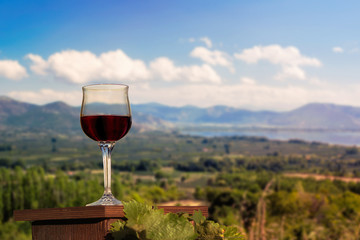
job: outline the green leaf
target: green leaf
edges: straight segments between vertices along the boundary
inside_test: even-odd
[[[193,217],[189,219],[195,221],[195,229],[189,220],[188,214],[176,214],[172,213],[164,214],[164,209],[154,209],[149,205],[133,201],[129,202],[124,202],[124,212],[128,222],[118,221],[112,224],[111,233],[115,240],[196,240],[230,240],[245,239],[238,231],[236,227],[226,227],[212,221],[208,221],[202,214],[201,211],[195,211]]]
[[[151,214],[148,219],[146,223],[147,235],[148,238],[154,240],[192,240],[196,239],[197,235],[194,231],[194,229],[192,225],[185,216],[180,216],[176,214],[170,213],[165,215],[158,210]]]
[[[111,227],[110,232],[114,240],[139,240],[139,238],[137,236],[137,234],[133,229],[126,227],[126,223],[123,221],[119,220],[112,224],[111,223],[112,229]]]
[[[110,233],[111,232],[119,231],[123,229],[126,223],[123,221],[119,220],[117,221],[110,225],[113,227],[110,229]]]
[[[138,225],[142,225],[144,220],[146,217],[146,215],[150,214],[152,210],[152,206],[132,200],[133,201],[127,202],[123,202],[124,206],[125,217],[127,218],[127,226],[132,227]]]
[[[203,224],[201,223],[205,222],[206,218],[207,217],[203,216],[201,211],[200,210],[198,211],[194,211],[193,217],[192,217],[195,223],[199,224]]]
[[[201,224],[202,225],[197,225],[196,230],[199,235],[198,239],[201,240],[222,240],[223,238],[223,230],[218,223],[216,223],[212,221],[206,221]]]
[[[237,227],[233,227],[231,226],[229,227],[223,227],[225,228],[224,237],[225,240],[245,240],[245,237],[240,233],[238,231]]]

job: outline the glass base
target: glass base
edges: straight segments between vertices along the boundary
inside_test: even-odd
[[[100,199],[92,203],[88,204],[86,204],[86,206],[90,206],[107,205],[123,205],[122,202],[115,198],[112,194],[113,193],[107,193],[109,194],[104,194]]]

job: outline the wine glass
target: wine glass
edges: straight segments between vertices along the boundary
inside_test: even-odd
[[[95,84],[82,87],[83,96],[80,119],[82,129],[88,137],[98,142],[98,144],[102,152],[104,175],[104,194],[98,201],[88,204],[85,206],[108,205],[122,205],[122,202],[116,199],[111,192],[111,153],[116,141],[117,141],[124,137],[128,132],[132,123],[130,106],[128,96],[128,86],[120,84]]]

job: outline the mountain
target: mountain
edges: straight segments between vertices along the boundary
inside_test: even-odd
[[[8,98],[0,97],[0,126],[8,128],[17,128],[33,130],[42,129],[47,129],[59,132],[66,132],[77,131],[79,128],[79,111],[72,107],[62,102],[57,102],[41,106],[21,102]]]
[[[208,108],[201,108],[192,106],[176,107],[172,107],[159,104],[155,103],[151,103],[147,104],[140,104],[132,106],[132,109],[137,112],[140,112],[156,116],[162,119],[170,122],[179,123],[210,123],[227,124],[231,123],[238,124],[251,124],[255,123],[257,124],[264,123],[268,119],[278,115],[276,112],[264,111],[255,112],[247,110],[243,110],[225,106],[216,106]]]
[[[316,128],[319,129],[360,129],[360,108],[356,107],[336,105],[335,104],[331,104],[311,103],[313,104],[308,104],[292,111],[286,112],[274,118],[270,119],[269,125],[281,126],[286,127],[292,127],[310,129]]]
[[[33,109],[36,108],[36,105],[20,102],[14,100],[8,97],[0,96],[0,120],[7,117],[11,115],[16,116],[23,114],[28,111]]]
[[[7,97],[0,97],[0,129],[19,129],[33,131],[46,131],[64,133],[77,133],[81,132],[80,119],[80,107],[73,107],[61,102],[56,102],[40,106],[38,105],[21,102],[15,100]],[[133,113],[133,124],[132,131],[140,131],[158,129],[167,129],[173,126],[172,124],[151,115],[140,113]]]
[[[132,107],[135,111],[143,112],[150,115],[154,115],[166,121],[175,123],[200,124],[225,124],[238,126],[259,127],[291,128],[300,129],[360,129],[360,108],[356,107],[322,103],[311,103],[290,111],[283,112],[267,111],[252,111],[223,106],[216,106],[208,108],[200,108],[191,106],[179,107],[171,107],[153,103],[136,105]]]
[[[312,103],[293,110],[284,112],[264,111],[252,111],[223,106],[216,106],[208,108],[201,108],[192,106],[176,107],[172,107],[154,103],[132,105],[133,123],[133,131],[142,131],[158,129],[162,130],[167,129],[172,129],[179,124],[184,125],[198,126],[206,124],[208,126],[217,125],[224,126],[247,127],[262,127],[281,128],[304,129],[337,129],[341,130],[348,129],[360,130],[360,108],[355,107],[321,103]],[[0,97],[0,129],[23,129],[32,131],[39,130],[54,131],[64,133],[80,132],[81,129],[79,121],[80,107],[73,107],[61,102],[56,102],[40,106],[33,104],[21,102],[15,100],[7,97]]]

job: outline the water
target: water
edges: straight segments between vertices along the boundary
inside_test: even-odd
[[[220,136],[252,136],[265,137],[269,139],[276,140],[283,140],[296,139],[308,141],[312,142],[313,141],[326,143],[343,145],[352,146],[356,145],[360,146],[360,130],[353,131],[349,130],[308,130],[304,131],[298,130],[279,130],[273,129],[269,130],[265,129],[243,129],[241,130],[212,131],[204,130],[182,130],[181,133],[186,134],[197,136],[211,137]]]

